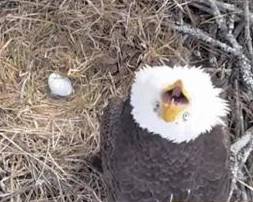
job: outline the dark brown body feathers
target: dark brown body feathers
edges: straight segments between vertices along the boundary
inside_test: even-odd
[[[228,150],[226,146],[226,133],[221,126],[217,126],[208,134],[202,134],[195,140],[188,143],[175,144],[157,135],[149,133],[138,126],[133,119],[131,113],[131,107],[128,100],[124,102],[120,100],[112,100],[104,112],[101,129],[101,151],[103,172],[104,180],[108,188],[108,202],[168,202],[172,201],[207,202],[219,202],[226,201],[229,191],[229,180],[230,174],[228,164]]]

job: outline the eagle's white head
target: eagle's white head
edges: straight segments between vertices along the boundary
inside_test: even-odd
[[[211,81],[209,74],[206,73],[200,68],[184,66],[177,66],[173,68],[166,66],[151,67],[147,66],[144,68],[137,72],[131,91],[130,103],[133,108],[132,113],[133,117],[140,127],[147,129],[150,132],[161,135],[163,137],[176,143],[193,140],[201,134],[210,131],[215,125],[224,124],[222,118],[227,115],[229,108],[227,102],[219,96],[222,90],[214,87]]]

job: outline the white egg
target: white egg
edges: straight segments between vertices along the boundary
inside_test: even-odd
[[[70,79],[61,75],[57,73],[51,73],[48,78],[48,82],[49,88],[51,92],[52,95],[63,96],[68,96],[73,92],[73,88]]]

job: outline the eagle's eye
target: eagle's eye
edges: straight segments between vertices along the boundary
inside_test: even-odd
[[[182,116],[183,120],[184,121],[188,121],[190,116],[189,112],[184,112]]]

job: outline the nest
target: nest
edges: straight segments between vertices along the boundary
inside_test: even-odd
[[[118,96],[123,97],[127,96],[134,72],[145,64],[153,65],[164,64],[170,65],[179,64],[201,65],[211,74],[217,85],[224,88],[226,97],[231,101],[232,110],[228,124],[233,142],[243,136],[246,130],[252,126],[253,110],[250,81],[245,76],[242,64],[233,65],[238,58],[229,51],[203,38],[202,32],[195,34],[191,31],[202,31],[210,33],[214,40],[245,54],[247,65],[252,65],[252,51],[249,43],[245,43],[245,37],[250,42],[252,35],[252,29],[246,27],[253,22],[252,5],[236,5],[236,1],[220,2],[219,9],[225,17],[241,49],[237,49],[230,44],[226,45],[224,33],[218,33],[221,28],[214,15],[213,7],[203,1],[153,1],[141,0],[137,1],[119,0],[54,1],[48,0],[36,1],[2,0],[0,4],[0,146],[0,201],[103,201],[106,195],[104,184],[99,170],[93,165],[93,157],[99,153],[99,118],[110,97]],[[46,81],[51,72],[59,72],[69,77],[72,81],[75,91],[70,97],[62,99],[51,97]],[[244,167],[248,171],[243,180],[242,188],[250,190],[252,184],[251,175],[253,170],[250,157]],[[243,9],[249,10],[246,17],[242,16]],[[242,194],[236,194],[238,200],[242,198]],[[231,14],[234,20],[229,21]]]

